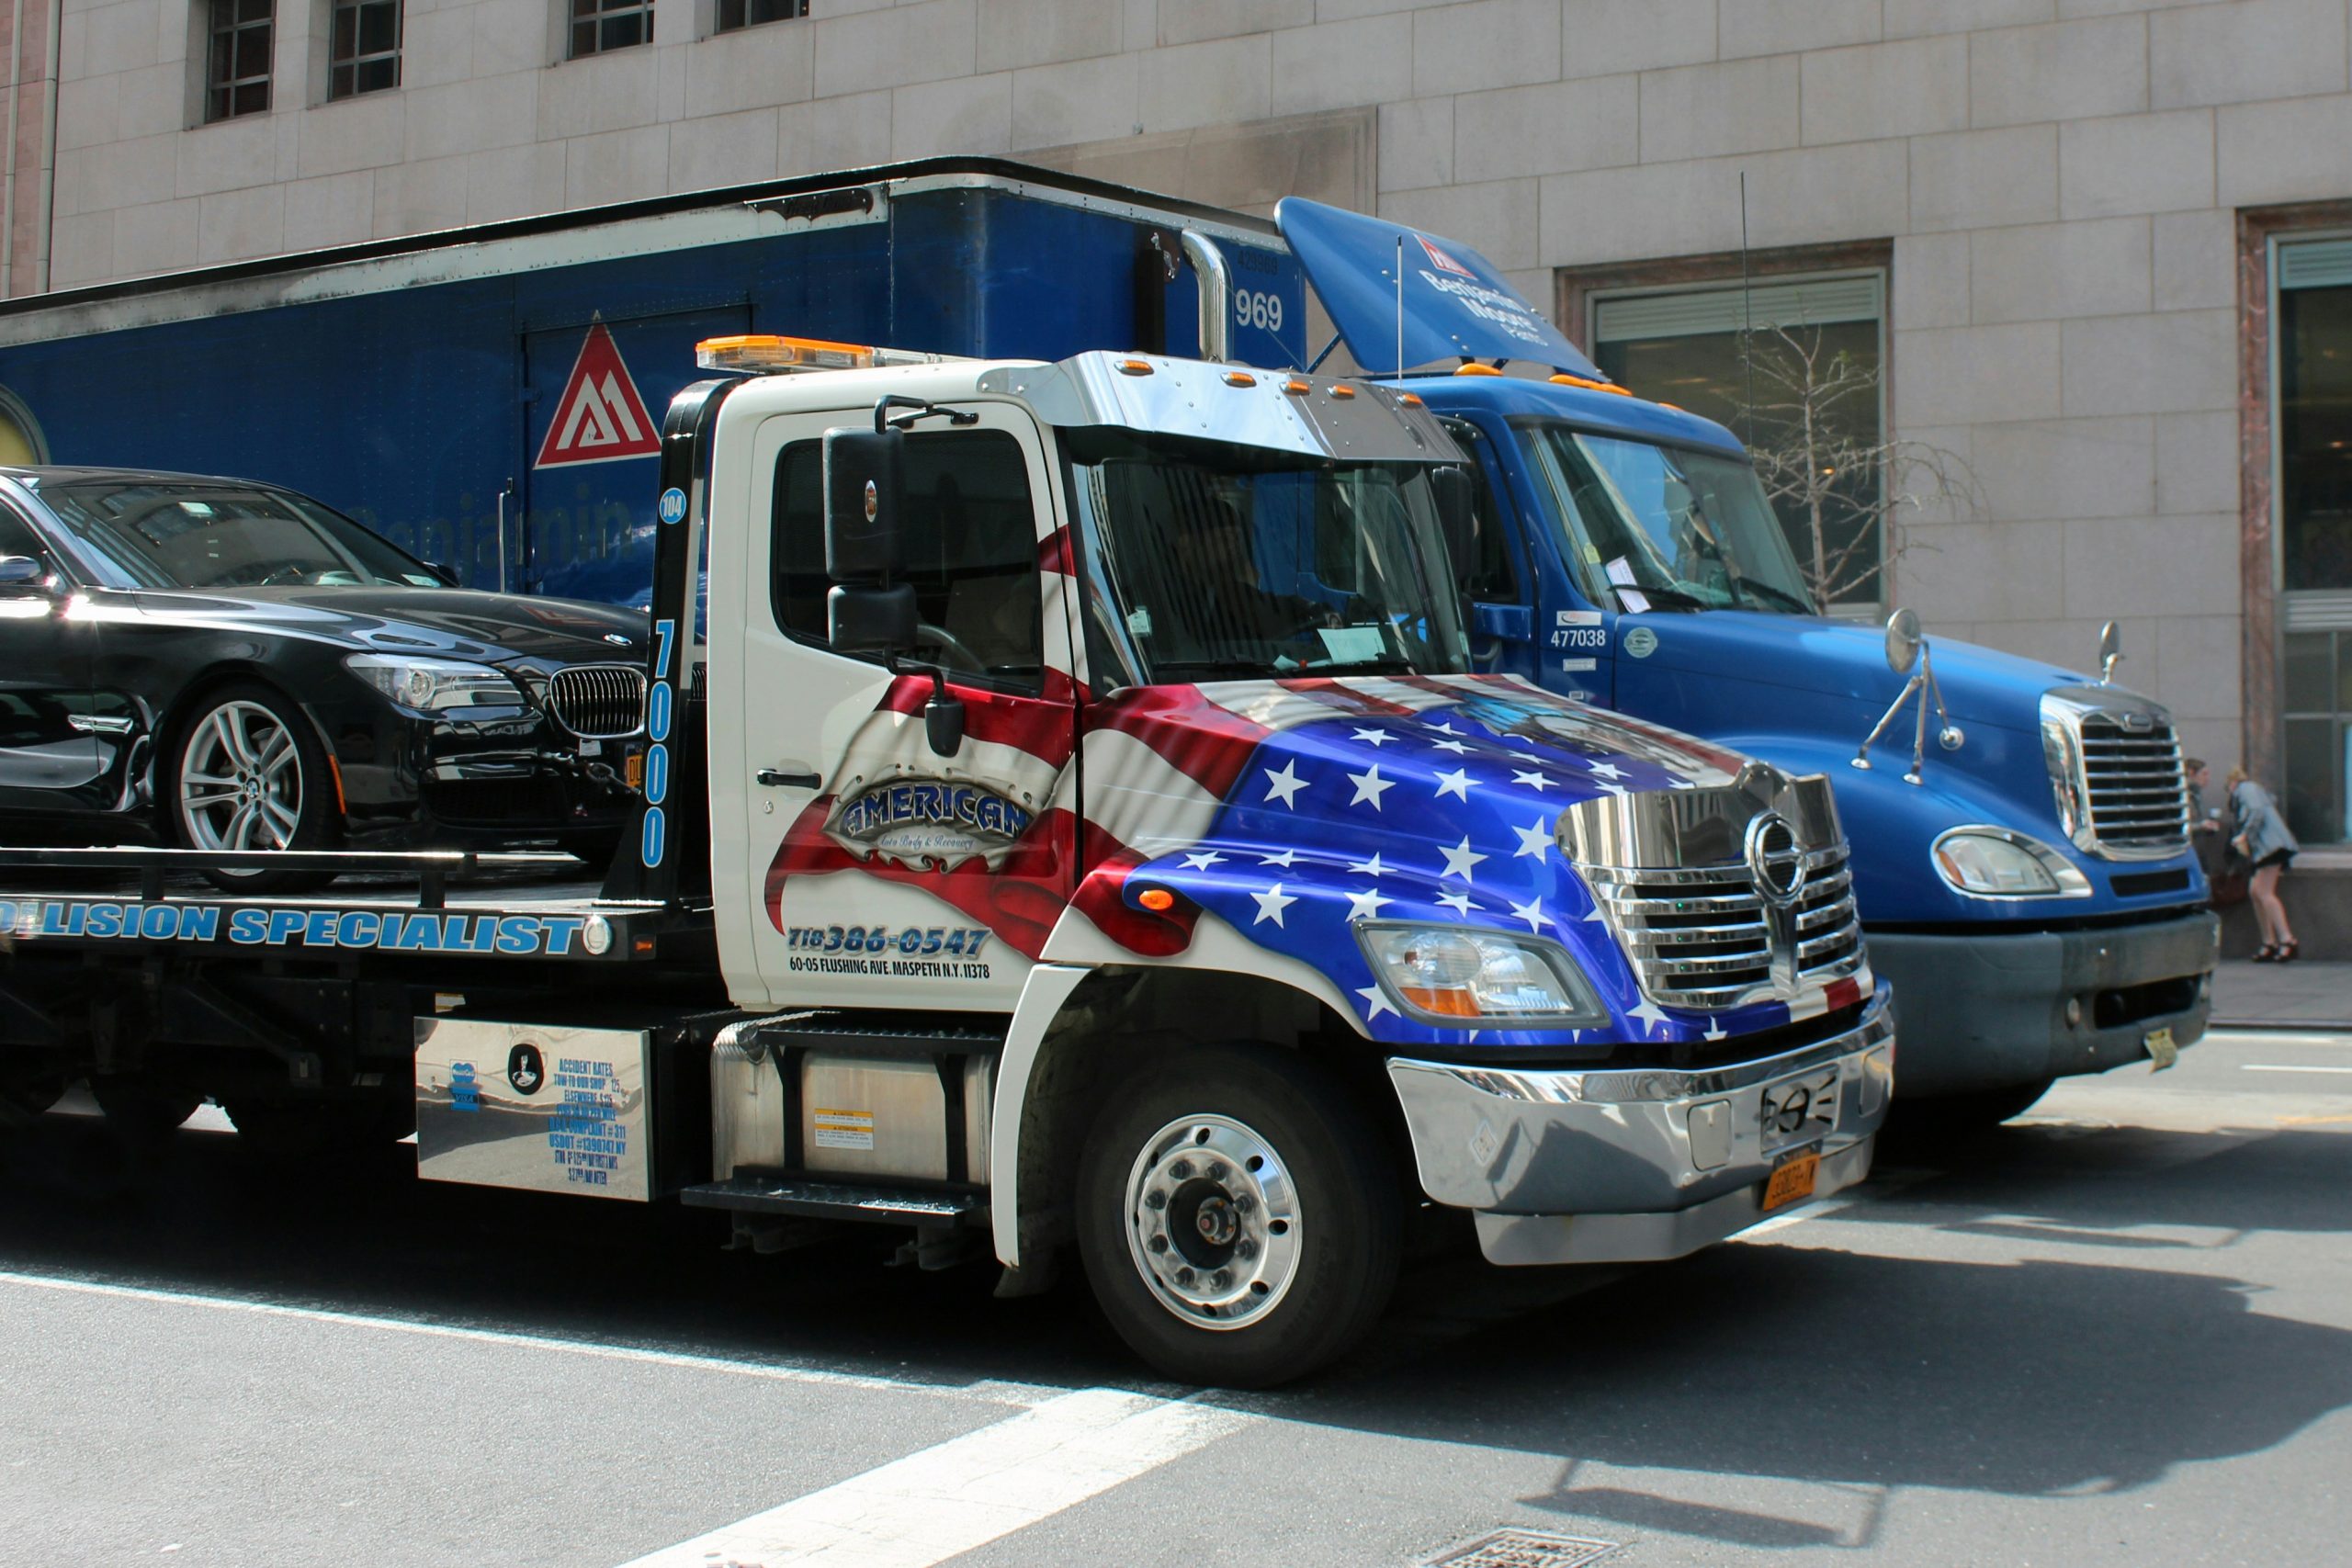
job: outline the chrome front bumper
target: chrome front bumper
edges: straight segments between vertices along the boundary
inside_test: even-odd
[[[1392,1058],[1386,1064],[1409,1130],[1422,1189],[1435,1202],[1476,1212],[1482,1249],[1492,1262],[1508,1264],[1626,1261],[1680,1257],[1761,1219],[1763,1186],[1776,1166],[1805,1152],[1821,1156],[1813,1196],[1825,1196],[1868,1175],[1871,1140],[1886,1115],[1894,1068],[1894,1020],[1883,984],[1854,1026],[1837,1035],[1775,1056],[1703,1069],[1517,1070]]]

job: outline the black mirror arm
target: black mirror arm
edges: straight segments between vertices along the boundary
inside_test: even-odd
[[[966,732],[967,710],[963,702],[947,689],[942,666],[896,654],[889,660],[889,667],[895,673],[928,675],[933,686],[923,711],[927,741],[936,756],[952,757],[959,751]]]
[[[952,425],[962,426],[977,423],[979,418],[978,412],[942,408],[926,400],[899,394],[886,394],[877,400],[875,410],[875,430],[878,434],[891,428],[905,430],[920,420],[928,417],[945,417]],[[895,407],[913,412],[892,416],[888,411]]]

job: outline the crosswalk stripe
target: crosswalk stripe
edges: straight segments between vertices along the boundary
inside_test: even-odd
[[[2309,1074],[2352,1074],[2352,1066],[2319,1065],[2241,1064],[2241,1070],[2262,1072]]]
[[[0,1270],[0,1285],[130,1300],[383,1331],[435,1338],[476,1342],[684,1370],[881,1392],[930,1393],[1007,1404],[1029,1404],[1047,1396],[1035,1385],[991,1382],[970,1384],[938,1384],[785,1363],[774,1363],[465,1326],[79,1279]]]
[[[1054,1515],[1240,1429],[1257,1418],[1243,1413],[1187,1401],[1168,1401],[1115,1390],[1090,1388],[1053,1398],[1035,1407],[691,1540],[635,1560],[625,1568],[780,1568],[786,1564],[836,1568],[927,1568]]]

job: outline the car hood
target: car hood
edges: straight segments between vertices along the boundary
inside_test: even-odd
[[[1620,615],[1615,637],[1621,649],[1634,626],[1646,626],[1657,639],[1647,665],[1698,676],[1720,692],[1743,684],[1765,684],[1810,693],[1834,701],[1821,716],[1848,728],[1859,718],[1855,742],[1902,689],[1905,680],[1888,667],[1883,629],[1823,618],[1720,609],[1701,614],[1658,613]],[[1996,726],[2025,733],[2038,730],[2040,696],[2054,687],[2081,684],[2091,679],[2076,671],[1931,635],[1928,640],[1935,673],[1950,715],[1963,724]],[[1700,726],[1711,732],[1739,731],[1735,713],[1711,716]],[[1736,711],[1742,704],[1726,694],[1724,701]]]
[[[142,615],[222,629],[243,628],[344,646],[358,651],[449,658],[500,664],[552,666],[595,661],[632,662],[643,659],[648,630],[644,613],[582,602],[463,590],[346,586],[306,586],[220,591],[141,591],[136,597]]]

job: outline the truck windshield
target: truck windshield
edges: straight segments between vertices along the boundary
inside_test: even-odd
[[[1608,608],[1634,611],[1736,608],[1808,615],[1818,613],[1777,518],[1749,464],[1730,457],[1593,434],[1556,423],[1521,425],[1519,434],[1542,493],[1565,532],[1567,558],[1591,602]]]
[[[1082,540],[1088,654],[1097,685],[1324,673],[1454,673],[1467,670],[1465,649],[1425,464],[1342,463],[1230,444],[1084,427],[1063,431],[1072,510]]]
[[[351,520],[291,492],[256,487],[161,481],[83,481],[41,485],[39,493],[58,520],[72,533],[83,554],[116,588],[205,589],[285,585],[443,586],[425,567]]]

